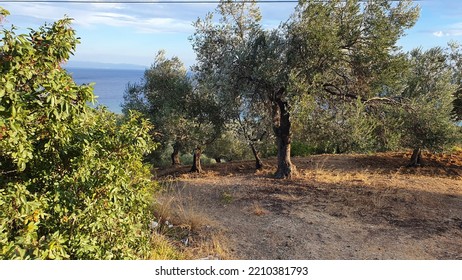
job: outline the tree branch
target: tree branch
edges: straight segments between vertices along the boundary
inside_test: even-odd
[[[327,83],[323,85],[323,89],[328,93],[335,96],[346,97],[357,100],[359,97],[361,102],[365,102],[368,100],[355,94],[341,92],[343,91],[335,85],[328,83]]]
[[[405,98],[399,97],[374,97],[367,99],[355,94],[341,92],[343,91],[338,87],[337,86],[332,84],[327,83],[323,85],[324,90],[330,94],[334,96],[347,97],[351,99],[357,100],[359,98],[361,102],[367,105],[375,103],[376,105],[377,103],[384,104],[390,104],[402,106],[408,108],[410,108],[408,104],[405,102]]]

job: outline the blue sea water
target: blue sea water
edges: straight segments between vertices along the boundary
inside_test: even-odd
[[[97,97],[97,103],[94,105],[104,105],[111,111],[117,113],[121,113],[121,105],[123,101],[123,95],[126,89],[128,83],[139,83],[144,74],[144,70],[109,69],[98,69],[76,68],[67,68],[66,70],[70,73],[76,83],[80,85],[81,84],[95,83],[94,88],[94,92]]]

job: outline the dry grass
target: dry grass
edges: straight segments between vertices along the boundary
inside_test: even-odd
[[[197,240],[193,240],[194,245],[189,247],[184,247],[182,251],[186,259],[201,259],[218,260],[231,259],[233,258],[228,248],[227,242],[225,236],[221,233],[216,232],[212,233],[207,233],[201,232],[201,236],[197,236]]]
[[[159,241],[159,236],[163,236],[169,241],[156,242],[160,244],[154,249],[160,251],[160,253],[153,254],[153,259],[157,259],[173,255],[169,251],[169,246],[174,246],[181,254],[174,255],[181,259],[196,259],[200,258],[219,259],[228,259],[232,258],[228,250],[221,231],[217,229],[216,225],[204,214],[200,211],[200,207],[195,200],[184,192],[178,180],[170,177],[160,182],[163,190],[156,198],[154,216],[156,217],[158,225],[155,230],[156,241]]]
[[[185,255],[176,248],[164,235],[154,232],[151,237],[152,250],[150,257],[151,260],[174,260],[185,259]]]
[[[375,175],[370,173],[366,170],[359,172],[342,172],[334,170],[323,169],[319,169],[311,170],[307,169],[301,171],[299,177],[300,179],[309,180],[316,182],[327,183],[334,183],[332,184],[341,183],[360,183],[366,185],[370,185],[373,181]]]
[[[251,207],[250,206],[249,212],[257,216],[261,216],[269,214],[269,211],[262,206],[260,202],[254,202]]]

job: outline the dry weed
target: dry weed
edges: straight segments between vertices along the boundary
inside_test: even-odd
[[[200,211],[198,211],[199,207],[192,197],[187,196],[180,185],[176,180],[162,181],[164,189],[156,198],[156,203],[154,206],[154,215],[156,218],[153,237],[156,239],[154,252],[151,257],[153,259],[162,259],[166,256],[173,256],[176,258],[195,259],[199,257],[226,259],[230,257],[226,246],[221,234],[217,231],[211,230],[217,226],[204,214]],[[176,250],[182,253],[175,255],[170,246],[175,246]]]
[[[161,194],[157,197],[157,202],[154,207],[155,211],[155,216],[157,219],[159,224],[171,225],[185,229],[189,231],[194,231],[203,226],[212,223],[209,219],[199,211],[197,211],[198,207],[192,198],[185,196],[181,189],[173,189],[174,188]]]
[[[374,178],[374,174],[372,174],[366,170],[359,172],[344,172],[346,171],[341,172],[333,170],[323,169],[318,169],[314,170],[306,170],[301,173],[301,179],[311,180],[317,182],[330,184],[345,183],[350,183],[357,184],[359,183],[363,185],[369,185],[373,183]]]
[[[184,246],[183,251],[185,258],[190,259],[224,260],[233,258],[228,247],[226,239],[224,235],[221,231],[202,231],[195,239],[191,239],[192,246]]]
[[[269,211],[262,206],[259,202],[254,202],[250,207],[249,211],[255,215],[258,216],[262,216],[270,213],[269,212]]]
[[[394,197],[396,192],[390,187],[389,187],[379,191],[375,192],[371,199],[373,208],[377,211],[381,210],[390,205],[390,200]]]

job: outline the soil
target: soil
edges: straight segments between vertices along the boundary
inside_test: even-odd
[[[462,259],[462,152],[451,155],[424,154],[424,166],[415,168],[406,168],[411,153],[386,153],[370,155],[319,155],[293,159],[299,174],[292,180],[279,180],[272,177],[276,163],[275,159],[267,159],[265,170],[257,172],[253,171],[254,161],[247,161],[216,164],[204,167],[205,172],[201,174],[190,174],[187,166],[157,170],[157,180],[171,182],[168,194],[182,197],[182,211],[192,211],[206,217],[206,227],[220,231],[227,244],[228,254],[217,258],[250,259],[313,259],[320,260],[381,259]]]

